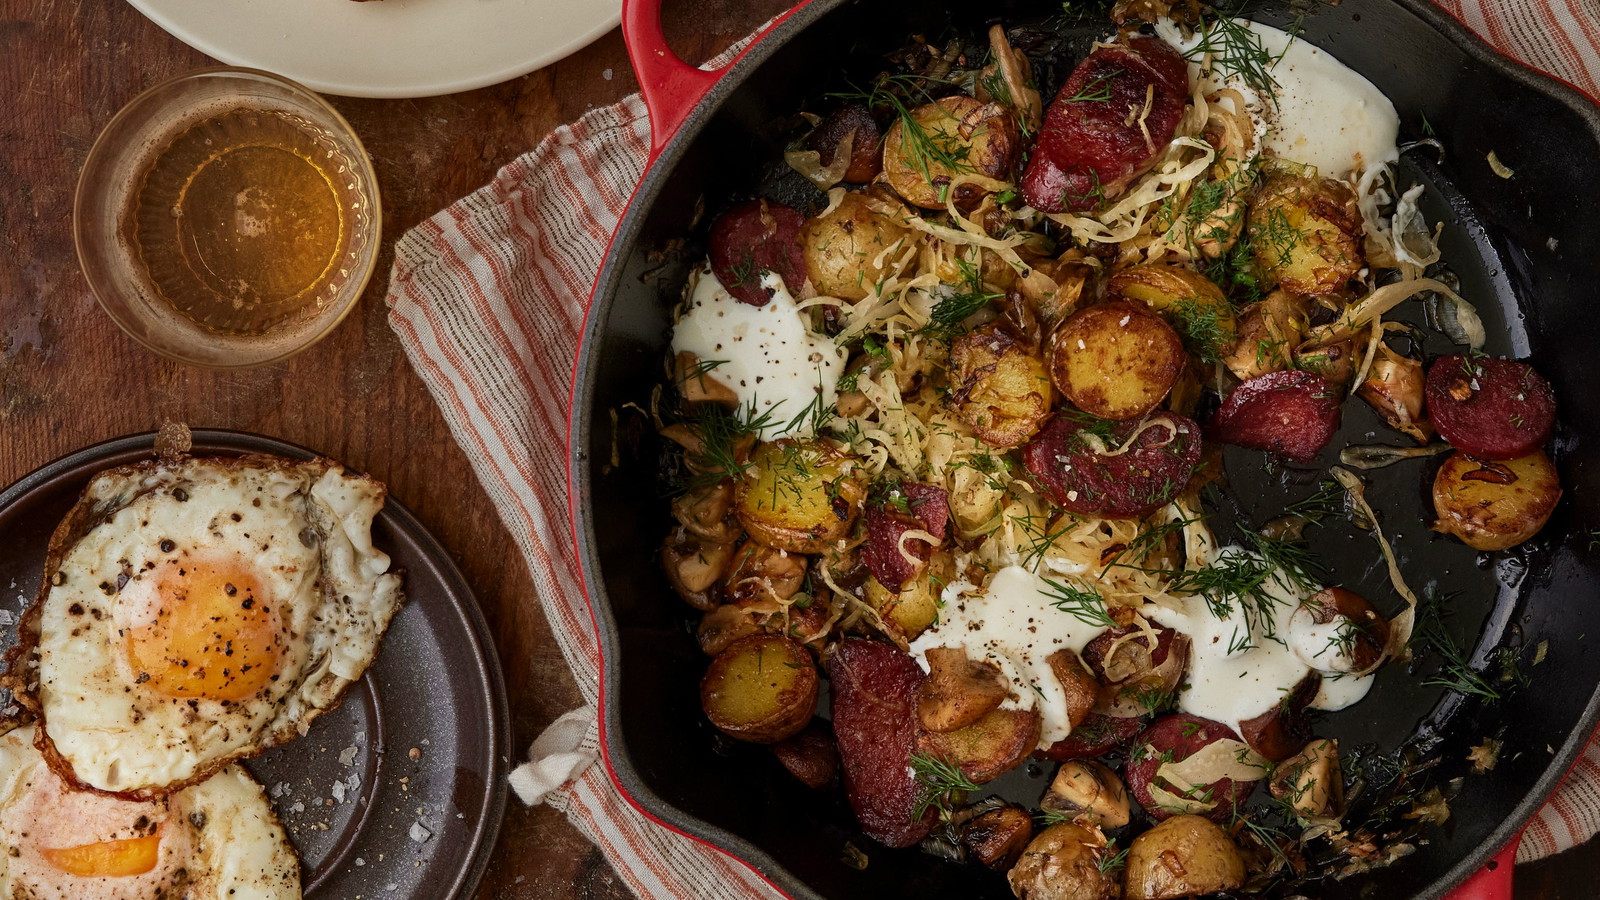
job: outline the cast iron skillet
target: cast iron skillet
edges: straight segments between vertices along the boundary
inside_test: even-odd
[[[1450,628],[1480,667],[1498,647],[1513,647],[1527,667],[1539,643],[1549,642],[1531,688],[1488,706],[1421,683],[1429,670],[1389,665],[1366,702],[1320,720],[1317,733],[1388,749],[1405,743],[1439,759],[1439,783],[1466,777],[1446,826],[1427,830],[1417,853],[1377,873],[1313,886],[1314,896],[1409,898],[1474,897],[1509,897],[1515,838],[1570,767],[1600,717],[1600,656],[1585,645],[1600,638],[1600,560],[1588,547],[1600,470],[1589,449],[1600,437],[1600,386],[1588,380],[1595,342],[1592,278],[1600,240],[1587,215],[1600,191],[1600,113],[1574,90],[1502,58],[1425,0],[1346,0],[1338,6],[1269,0],[1250,9],[1251,17],[1280,26],[1306,6],[1305,36],[1374,82],[1395,102],[1407,139],[1419,138],[1424,118],[1448,150],[1437,165],[1426,152],[1406,155],[1401,178],[1429,184],[1423,211],[1447,222],[1444,251],[1492,336],[1487,351],[1530,360],[1556,387],[1563,422],[1551,447],[1567,494],[1549,527],[1521,552],[1478,555],[1454,541],[1425,534],[1432,467],[1409,462],[1369,474],[1369,496],[1408,554],[1401,564],[1419,590],[1454,594]],[[696,688],[706,664],[689,633],[687,610],[666,584],[654,559],[668,519],[655,480],[658,445],[646,422],[626,409],[660,380],[671,307],[691,265],[704,254],[704,222],[724,205],[767,188],[786,134],[776,125],[848,78],[865,82],[911,34],[975,29],[994,17],[1039,19],[1060,8],[1056,3],[931,3],[926,0],[814,0],[783,19],[722,73],[701,72],[676,61],[660,36],[658,0],[625,4],[624,27],[654,122],[654,158],[616,234],[595,288],[577,367],[569,435],[571,510],[586,586],[603,646],[602,744],[613,779],[640,809],[664,824],[729,851],[795,898],[1010,896],[1003,879],[976,866],[945,864],[915,850],[891,852],[861,837],[841,793],[813,793],[785,775],[764,748],[720,741],[701,714]],[[1266,477],[1260,456],[1230,451],[1227,464],[1239,510],[1257,525],[1332,461],[1344,443],[1399,442],[1361,403],[1346,403],[1344,429],[1315,468]],[[1313,532],[1313,548],[1343,583],[1397,611],[1370,538],[1347,525]],[[1466,750],[1485,736],[1504,736],[1502,760],[1488,777],[1467,774]],[[1031,806],[1044,787],[1023,771],[1000,789]],[[846,840],[867,851],[869,866],[860,872],[840,862]],[[1509,181],[1495,175],[1485,160],[1491,149],[1516,173]],[[660,252],[686,235],[690,244],[679,254]]]
[[[406,600],[387,631],[377,659],[332,711],[316,720],[307,735],[244,762],[265,789],[298,854],[306,900],[342,900],[362,896],[442,900],[470,898],[487,867],[505,809],[511,738],[504,686],[492,639],[471,591],[444,549],[407,509],[391,496],[374,521],[373,540],[404,573]],[[114,439],[79,450],[36,469],[0,493],[0,607],[12,614],[0,629],[0,648],[15,643],[15,612],[38,591],[47,541],[94,473],[152,458],[154,432]],[[197,430],[192,434],[194,454],[222,456],[261,453],[309,460],[319,454],[285,441],[235,431]],[[424,842],[413,838],[412,827],[419,822],[430,833]],[[344,782],[341,799],[332,784]]]

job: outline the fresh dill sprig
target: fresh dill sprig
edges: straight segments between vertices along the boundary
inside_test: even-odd
[[[959,767],[947,761],[919,752],[914,752],[909,759],[917,789],[911,820],[920,821],[929,809],[938,809],[947,814],[955,802],[955,794],[980,790],[980,786],[962,772]]]
[[[1210,66],[1238,75],[1249,88],[1264,96],[1275,96],[1278,83],[1270,71],[1281,57],[1266,49],[1257,34],[1249,28],[1247,21],[1223,14],[1202,19],[1195,33],[1196,44],[1183,54],[1186,59],[1206,65],[1208,56]]]
[[[1172,323],[1192,355],[1207,365],[1219,363],[1235,341],[1236,336],[1228,321],[1228,310],[1215,303],[1192,297],[1183,297],[1166,307],[1172,318]]]
[[[1430,649],[1437,653],[1440,659],[1439,671],[1423,681],[1423,685],[1444,687],[1465,696],[1477,697],[1488,702],[1496,702],[1503,699],[1503,695],[1488,678],[1473,668],[1467,654],[1450,633],[1446,625],[1441,602],[1436,600],[1422,606],[1419,611],[1419,625],[1416,636]]]
[[[871,108],[889,107],[902,127],[901,152],[903,160],[919,173],[930,186],[934,184],[933,166],[937,166],[954,173],[975,172],[976,168],[970,160],[971,145],[955,134],[941,129],[930,130],[914,116],[914,108],[936,101],[926,83],[953,85],[947,80],[909,75],[888,75],[879,79],[871,91],[835,92],[827,96],[862,101]]]
[[[931,310],[929,320],[917,333],[934,337],[947,343],[963,331],[962,324],[966,319],[986,306],[993,300],[1000,298],[1003,294],[985,290],[979,267],[970,261],[957,258],[956,263],[962,279],[960,287],[953,287]]]
[[[1111,838],[1096,859],[1096,865],[1101,874],[1109,874],[1117,871],[1125,867],[1130,848],[1124,848],[1119,851],[1116,847],[1116,840]]]
[[[1047,589],[1042,592],[1056,609],[1069,614],[1088,625],[1113,628],[1116,624],[1110,615],[1103,597],[1096,591],[1061,581],[1044,578]]]
[[[693,380],[699,379],[720,366],[727,364],[729,360],[698,359],[695,364],[684,372],[673,384],[681,385]]]
[[[704,404],[688,422],[700,437],[701,451],[686,454],[686,461],[699,472],[688,480],[681,488],[687,490],[719,482],[725,478],[739,478],[753,464],[743,457],[744,445],[747,439],[778,423],[774,406],[758,412],[753,401],[731,412],[718,404]]]
[[[1111,90],[1110,83],[1113,78],[1123,73],[1123,69],[1113,68],[1085,83],[1073,96],[1066,98],[1068,102],[1082,101],[1089,102],[1105,102],[1111,99]]]

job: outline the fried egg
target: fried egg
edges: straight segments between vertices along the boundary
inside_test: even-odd
[[[7,849],[0,857],[0,897],[45,900],[149,900],[180,897],[189,900],[267,900],[302,897],[297,857],[260,786],[240,766],[230,765],[205,782],[154,800],[134,801],[71,789],[46,763],[33,744],[35,732],[30,725],[0,736],[0,843]]]
[[[324,460],[304,462],[261,456],[238,458],[157,460],[98,474],[52,539],[40,597],[22,618],[19,650],[5,681],[41,722],[38,746],[57,771],[77,785],[144,799],[199,781],[230,762],[304,734],[314,718],[331,707],[374,659],[383,633],[402,600],[399,575],[389,571],[389,558],[372,545],[371,526],[386,497],[383,485]]]

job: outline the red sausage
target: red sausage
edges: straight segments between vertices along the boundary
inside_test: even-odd
[[[1031,207],[1047,212],[1085,211],[1122,194],[1133,180],[1148,171],[1173,137],[1189,95],[1187,62],[1175,50],[1157,38],[1135,36],[1124,46],[1097,48],[1077,66],[1050,106],[1021,183],[1023,196]]]
[[[910,766],[919,728],[915,712],[916,695],[925,675],[909,655],[888,644],[861,639],[844,640],[826,665],[832,688],[832,721],[847,797],[866,835],[891,848],[913,846],[929,833],[936,816],[931,808],[920,818],[913,818],[919,788]]]
[[[1160,808],[1151,795],[1150,786],[1163,762],[1179,762],[1210,744],[1225,739],[1239,740],[1239,735],[1221,723],[1185,714],[1175,714],[1156,719],[1139,735],[1124,767],[1126,781],[1135,798],[1154,819],[1162,820],[1178,813]],[[1200,787],[1193,799],[1215,802],[1216,807],[1203,815],[1215,821],[1228,821],[1236,807],[1247,799],[1254,789],[1256,782],[1236,782],[1230,779],[1221,779]],[[1183,796],[1173,785],[1162,784],[1167,791]]]
[[[901,536],[910,531],[922,530],[943,539],[949,518],[948,497],[944,489],[935,485],[917,483],[897,485],[886,497],[869,500],[864,516],[867,537],[862,546],[862,561],[875,578],[890,592],[898,593],[904,583],[917,575],[921,566],[907,559],[900,551]],[[925,540],[907,539],[904,550],[920,561],[927,562],[933,547]]]
[[[1274,452],[1296,462],[1310,462],[1331,440],[1342,422],[1339,392],[1323,377],[1303,370],[1286,370],[1255,377],[1235,388],[1212,419],[1206,434],[1218,442]]]
[[[1556,404],[1552,387],[1530,365],[1510,360],[1448,356],[1437,359],[1428,370],[1425,386],[1425,403],[1430,417],[1442,438],[1471,457],[1491,461],[1515,459],[1533,453],[1548,441],[1555,425]]]
[[[790,292],[797,293],[808,276],[799,235],[806,220],[802,213],[790,207],[762,199],[739,204],[727,210],[712,224],[709,237],[709,256],[713,274],[735,299],[753,306],[765,306],[771,295],[761,284],[763,273],[770,271],[779,275]]]
[[[1203,453],[1199,427],[1192,420],[1174,413],[1158,412],[1145,420],[1105,423],[1075,414],[1058,414],[1023,451],[1024,464],[1042,489],[1062,508],[1075,514],[1119,518],[1138,518],[1168,503],[1186,487]],[[1132,439],[1132,448],[1115,455],[1102,455],[1085,434],[1096,430],[1110,432],[1101,441],[1110,451],[1121,445],[1147,422],[1152,423]]]

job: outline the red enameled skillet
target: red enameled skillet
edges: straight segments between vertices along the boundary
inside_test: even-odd
[[[1386,869],[1304,888],[1311,897],[1509,899],[1515,840],[1576,759],[1600,715],[1600,655],[1586,646],[1600,639],[1600,555],[1590,549],[1590,530],[1600,523],[1600,459],[1600,379],[1592,378],[1599,231],[1588,217],[1600,190],[1600,112],[1571,87],[1501,57],[1427,0],[1346,0],[1338,5],[1269,0],[1248,8],[1250,17],[1281,26],[1305,9],[1304,36],[1374,82],[1401,112],[1403,141],[1419,138],[1425,121],[1446,152],[1406,154],[1400,177],[1428,184],[1423,212],[1446,223],[1443,250],[1489,330],[1488,352],[1530,360],[1554,383],[1563,414],[1552,449],[1567,493],[1551,524],[1520,551],[1483,555],[1426,531],[1431,467],[1410,462],[1367,474],[1380,515],[1408,549],[1401,562],[1415,586],[1452,597],[1450,627],[1480,667],[1501,647],[1512,647],[1527,667],[1539,643],[1548,642],[1530,687],[1495,705],[1466,700],[1395,664],[1386,669],[1366,702],[1321,720],[1317,729],[1349,746],[1401,747],[1440,761],[1431,774],[1442,785],[1464,778],[1445,826],[1424,831],[1415,853]],[[730,66],[707,73],[676,60],[660,33],[658,0],[627,0],[622,24],[653,122],[651,162],[612,241],[592,297],[577,366],[569,433],[569,501],[585,584],[604,652],[602,721],[605,762],[618,787],[646,816],[739,858],[790,897],[1010,897],[1003,879],[978,867],[950,864],[914,850],[888,851],[862,837],[841,794],[813,792],[787,777],[765,749],[720,741],[700,713],[696,687],[706,664],[689,632],[689,610],[671,593],[654,560],[668,518],[656,482],[658,445],[645,420],[623,410],[659,382],[672,305],[689,269],[704,252],[704,223],[730,202],[760,194],[804,207],[808,200],[773,169],[797,110],[826,108],[823,93],[868,80],[911,35],[1046,18],[1059,3],[942,4],[919,0],[810,0],[779,19]],[[1359,404],[1347,404],[1344,430],[1317,465],[1270,476],[1248,453],[1227,457],[1233,493],[1245,517],[1269,517],[1286,487],[1317,477],[1341,445],[1383,439],[1382,425]],[[1396,608],[1369,537],[1353,528],[1329,528],[1312,546],[1341,582]],[[1487,735],[1505,740],[1499,765],[1488,775],[1469,774],[1466,750]],[[1041,793],[1040,773],[1020,773],[996,786],[1031,805]],[[864,871],[840,862],[846,841],[867,851]],[[1501,179],[1485,161],[1491,150],[1516,173]],[[1081,27],[1076,54],[1110,25]],[[687,236],[683,252],[662,252]]]

